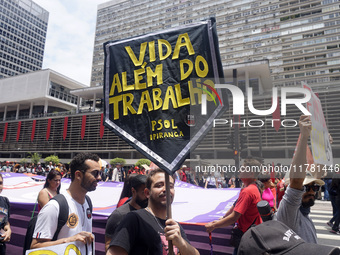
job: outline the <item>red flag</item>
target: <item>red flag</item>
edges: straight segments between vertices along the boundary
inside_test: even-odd
[[[21,125],[21,121],[18,122],[17,134],[16,141],[18,141],[20,137]]]
[[[82,141],[85,135],[86,125],[86,115],[83,115],[82,117],[82,121],[81,136]]]
[[[278,96],[277,101],[277,105],[275,110],[272,115],[274,122],[273,120],[273,125],[276,131],[278,132],[281,125],[280,112],[280,99]],[[272,99],[272,104],[273,102],[273,97]]]
[[[31,137],[31,141],[35,140],[34,139],[36,126],[36,120],[33,120],[32,127]]]
[[[48,119],[48,122],[46,134],[46,140],[48,141],[49,140],[51,127],[52,119]]]
[[[7,134],[8,124],[9,123],[5,123],[4,131],[3,136],[3,142],[5,142]]]
[[[65,140],[67,136],[68,122],[68,117],[65,117],[64,119],[64,123],[63,136],[63,140]]]
[[[104,130],[103,119],[103,113],[101,114],[100,127],[100,136],[101,140],[104,134]]]

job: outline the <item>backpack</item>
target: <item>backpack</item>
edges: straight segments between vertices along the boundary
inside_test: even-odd
[[[66,199],[64,195],[60,194],[59,194],[54,197],[52,199],[57,201],[59,205],[59,211],[57,227],[56,231],[51,241],[53,241],[57,240],[58,235],[61,229],[66,223],[68,219],[69,211],[69,207]],[[29,221],[25,237],[24,245],[23,250],[23,255],[25,255],[27,250],[30,250],[31,244],[33,239],[33,235],[38,215],[37,215],[32,218]],[[91,213],[93,208],[92,203],[90,198],[86,195],[85,197],[90,209]]]

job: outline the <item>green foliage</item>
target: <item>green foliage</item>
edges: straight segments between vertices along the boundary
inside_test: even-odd
[[[27,153],[29,154],[28,158],[30,158],[32,163],[36,164],[40,161],[41,157],[41,155],[37,153]]]
[[[135,166],[138,166],[140,168],[143,166],[141,165],[146,165],[150,166],[151,161],[147,159],[142,159],[144,158],[140,159],[136,162]]]
[[[28,159],[24,158],[23,157],[20,161],[20,164],[23,165],[27,163],[28,163]]]
[[[119,157],[115,158],[111,160],[110,159],[110,164],[113,165],[118,164],[116,163],[121,163],[123,166],[126,162],[126,160],[122,158],[117,158]]]
[[[59,163],[59,159],[58,156],[52,155],[49,156],[44,159],[44,160],[46,164],[49,164],[49,162],[52,162],[52,164],[57,164]]]

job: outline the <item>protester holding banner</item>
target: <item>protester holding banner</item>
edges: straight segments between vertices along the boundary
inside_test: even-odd
[[[10,213],[10,203],[7,197],[4,197],[0,196],[0,253],[1,255],[5,255],[6,253],[6,245],[5,243],[10,241],[12,231],[10,225],[9,221]],[[3,177],[1,173],[0,175],[0,193],[2,192],[3,188]]]
[[[70,164],[71,176],[71,183],[68,190],[63,195],[66,199],[69,209],[69,214],[67,222],[61,229],[55,241],[53,239],[55,233],[57,229],[58,213],[61,208],[59,208],[59,203],[53,199],[46,204],[39,213],[32,240],[31,249],[46,247],[69,242],[80,241],[89,251],[93,249],[92,243],[94,239],[92,232],[92,205],[90,205],[91,200],[86,195],[87,192],[95,190],[98,182],[101,180],[100,175],[100,169],[99,158],[96,154],[88,153],[78,153],[73,159]]]
[[[46,178],[46,180],[43,189],[39,192],[38,197],[38,209],[40,212],[40,209],[44,207],[45,203],[46,205],[50,199],[56,195],[59,194],[60,190],[61,179],[62,177],[60,172],[56,170],[51,170]]]
[[[232,244],[235,248],[233,254],[237,254],[238,246],[242,236],[253,224],[257,225],[263,222],[257,208],[257,204],[261,199],[261,195],[259,190],[255,182],[258,174],[261,170],[261,164],[257,159],[249,158],[245,159],[244,163],[240,170],[240,178],[243,182],[244,186],[240,193],[236,203],[231,207],[222,219],[216,220],[205,225],[207,232],[211,232],[215,229],[225,227],[230,225],[235,224],[232,233]],[[246,169],[254,169],[251,171],[247,172]]]
[[[150,172],[146,184],[145,194],[149,200],[147,208],[128,213],[126,216],[118,226],[113,239],[112,240],[107,255],[116,254],[168,254],[168,241],[171,240],[174,246],[174,254],[180,253],[181,255],[192,254],[200,254],[193,246],[191,246],[182,228],[177,222],[172,219],[166,219],[166,206],[165,183],[165,174],[163,170],[158,169]],[[170,185],[171,201],[173,201],[174,195],[174,180],[171,176],[170,181]]]
[[[312,127],[310,117],[302,114],[299,121],[300,133],[300,138],[295,153],[293,157],[291,169],[288,178],[285,178],[285,184],[289,185],[281,202],[277,214],[277,219],[285,224],[297,233],[304,241],[311,243],[317,243],[316,229],[312,221],[309,216],[310,211],[310,207],[314,205],[316,193],[324,183],[322,180],[314,178],[310,173],[306,174],[307,162],[307,143],[311,133]]]
[[[127,213],[133,211],[144,208],[148,205],[148,200],[145,195],[144,191],[146,183],[147,176],[143,175],[133,174],[135,175],[130,175],[129,180],[129,185],[131,192],[132,196],[131,200],[118,208],[112,212],[106,223],[105,238],[105,250],[107,250],[114,235],[113,235],[117,227]]]

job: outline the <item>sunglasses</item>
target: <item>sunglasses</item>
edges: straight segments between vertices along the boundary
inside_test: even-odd
[[[93,170],[95,171],[91,171],[90,174],[94,176],[96,178],[99,174],[100,176],[100,170]]]
[[[304,185],[304,190],[305,192],[309,192],[311,189],[315,192],[318,192],[320,189],[320,185],[315,184],[313,185]]]

